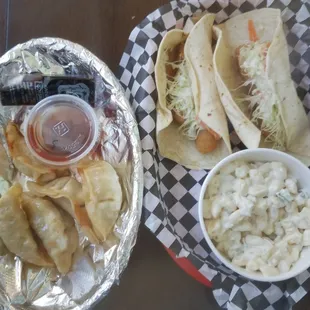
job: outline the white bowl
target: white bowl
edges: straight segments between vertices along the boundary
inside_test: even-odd
[[[204,236],[210,248],[221,262],[229,268],[239,274],[247,278],[254,280],[268,282],[283,281],[296,276],[310,267],[310,247],[303,248],[299,259],[288,272],[273,276],[263,276],[261,272],[249,272],[244,268],[234,265],[216,249],[216,248],[208,234],[204,221],[203,214],[203,202],[207,186],[215,175],[225,166],[230,163],[237,160],[248,161],[258,161],[262,162],[279,161],[286,165],[291,175],[298,180],[298,186],[310,193],[310,171],[305,165],[295,158],[285,153],[270,149],[254,149],[252,150],[245,150],[232,154],[221,161],[210,171],[203,183],[199,199],[199,219],[201,228]]]

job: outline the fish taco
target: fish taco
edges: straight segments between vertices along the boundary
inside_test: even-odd
[[[158,94],[156,135],[160,154],[164,157],[168,158],[191,169],[212,169],[216,163],[231,153],[228,128],[226,116],[220,100],[216,85],[212,60],[213,55],[212,48],[212,28],[214,20],[214,14],[206,14],[197,21],[197,19],[191,20],[183,30],[175,29],[168,32],[160,44],[155,70],[155,74]]]
[[[293,82],[291,78],[287,45],[280,13],[278,9],[260,9],[236,16],[222,24],[214,27],[217,40],[214,57],[215,78],[225,111],[237,134],[247,148],[268,147],[278,149],[299,157],[306,163],[310,163],[310,133],[308,119],[303,106],[298,96]]]

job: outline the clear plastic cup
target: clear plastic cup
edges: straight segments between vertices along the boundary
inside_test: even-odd
[[[34,106],[25,120],[24,126],[26,143],[32,154],[41,161],[49,165],[56,166],[66,166],[71,165],[79,161],[93,150],[98,140],[99,134],[99,127],[97,118],[93,109],[88,103],[77,97],[69,95],[56,95],[45,98]]]

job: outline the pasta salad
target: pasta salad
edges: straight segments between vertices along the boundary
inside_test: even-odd
[[[291,176],[286,166],[280,162],[252,162],[236,161],[222,168],[218,174],[214,176],[206,191],[203,209],[206,228],[210,237],[218,250],[234,264],[249,271],[255,272],[259,271],[265,276],[273,276],[287,272],[299,258],[302,248],[310,245],[310,200],[307,192],[299,188],[297,180]]]

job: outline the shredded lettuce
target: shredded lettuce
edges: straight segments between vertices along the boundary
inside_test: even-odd
[[[191,140],[196,140],[197,137],[200,130],[200,126],[196,118],[195,106],[188,71],[184,60],[167,64],[171,65],[174,69],[178,69],[176,75],[172,78],[168,80],[168,84],[166,96],[167,100],[167,108],[171,110],[175,110],[176,113],[184,118],[185,122],[181,125],[179,129],[182,133],[186,137]]]
[[[240,86],[251,86],[248,93],[249,94],[242,98],[238,98],[237,102],[247,102],[251,119],[263,132],[266,136],[265,141],[273,144],[273,147],[277,149],[285,149],[286,137],[285,131],[279,108],[280,100],[274,88],[273,82],[268,79],[265,68],[266,66],[266,55],[268,47],[267,43],[260,43],[256,42],[239,47],[239,63],[242,75],[246,77],[246,81]]]
[[[265,59],[264,52],[265,44],[264,46],[261,44],[256,42],[256,43],[249,44],[241,46],[239,50],[239,63],[243,72],[245,72],[246,75],[250,77],[259,76],[263,76],[265,73]]]

